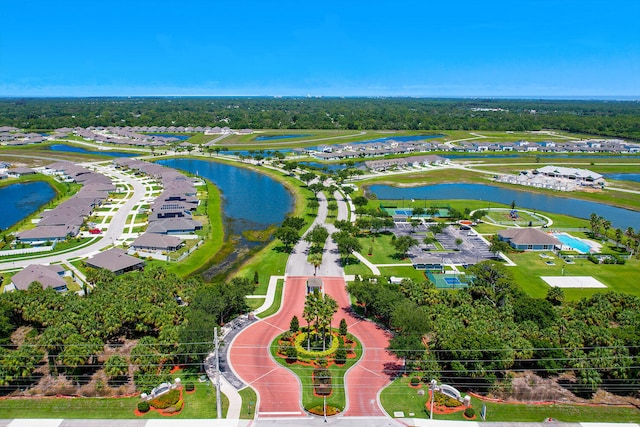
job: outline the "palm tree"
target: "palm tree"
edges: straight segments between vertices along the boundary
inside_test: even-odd
[[[629,250],[630,252],[633,242],[633,240],[636,238],[634,230],[632,227],[628,227],[625,231],[625,233],[624,233],[627,237],[627,250]]]
[[[311,322],[318,318],[318,310],[319,306],[318,302],[320,294],[317,289],[312,293],[307,294],[303,311],[303,317],[307,323],[307,351],[311,351],[310,350]]]
[[[338,307],[337,302],[329,295],[325,294],[321,301],[321,304],[319,308],[319,316],[318,321],[322,330],[323,351],[327,350],[326,349],[326,331],[327,327],[330,327],[333,316],[337,311]]]
[[[618,248],[620,243],[621,243],[623,234],[622,230],[620,228],[616,228],[615,233],[616,250]]]
[[[596,237],[600,227],[600,223],[602,219],[601,217],[594,213],[593,212],[590,216],[590,223],[591,231],[593,236]]]
[[[604,236],[607,240],[608,238],[608,231],[611,227],[611,221],[603,218],[601,221],[601,224],[604,229]]]
[[[309,261],[314,267],[314,276],[316,276],[316,272],[318,267],[322,264],[323,254],[319,252],[315,252],[309,255]]]

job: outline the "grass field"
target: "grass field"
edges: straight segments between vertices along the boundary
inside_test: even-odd
[[[563,422],[607,422],[624,423],[629,422],[636,423],[640,422],[640,412],[636,408],[627,406],[621,407],[560,404],[521,404],[486,402],[472,397],[471,405],[478,415],[484,403],[487,408],[486,422],[541,422],[545,419],[550,417]],[[402,411],[405,417],[410,417],[409,413],[413,413],[415,418],[429,418],[428,404],[429,394],[427,388],[424,384],[420,386],[425,392],[424,396],[419,396],[416,389],[409,386],[410,377],[402,377],[397,379],[381,392],[380,398],[382,405],[388,413],[392,414],[396,411]],[[466,421],[461,411],[449,414],[434,414],[434,420],[451,420]],[[474,421],[481,421],[479,414]],[[466,394],[461,389],[462,395]]]
[[[140,397],[118,398],[55,398],[34,398],[4,399],[0,400],[0,413],[4,419],[18,418],[83,419],[167,419],[155,411],[151,411],[140,417],[136,416],[134,412]],[[170,417],[178,419],[199,419],[216,418],[216,397],[215,389],[209,381],[201,383],[195,381],[196,389],[194,394],[182,392],[185,405],[180,414]],[[228,408],[228,399],[223,394],[223,417]]]
[[[529,252],[508,254],[509,258],[513,260],[517,267],[508,267],[517,282],[523,290],[533,297],[544,298],[550,286],[539,277],[544,276],[562,276],[564,271],[564,276],[592,276],[607,286],[607,289],[587,289],[563,288],[567,300],[574,300],[589,296],[595,293],[610,290],[618,291],[640,296],[640,290],[636,285],[640,277],[640,261],[634,258],[629,260],[623,265],[615,265],[595,264],[586,259],[575,259],[575,264],[567,264],[561,259],[554,255],[550,251],[546,251],[546,255],[552,255],[555,265],[551,266],[544,263],[549,259],[542,259],[539,252]]]

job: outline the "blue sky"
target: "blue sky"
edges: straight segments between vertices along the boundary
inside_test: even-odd
[[[82,1],[21,0],[3,3],[3,23],[0,29],[0,96],[217,95],[430,96],[640,97],[640,32],[637,21],[640,11],[640,1],[634,0],[494,0],[478,1],[380,0],[302,1],[196,0],[168,1],[104,0]]]

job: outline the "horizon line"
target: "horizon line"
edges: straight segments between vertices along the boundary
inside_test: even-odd
[[[398,98],[421,99],[486,99],[533,100],[537,99],[544,100],[569,100],[634,101],[640,101],[640,95],[399,95],[329,95],[293,94],[289,95],[247,94],[228,94],[222,95],[200,94],[154,94],[118,95],[115,94],[111,95],[0,95],[0,99],[30,98],[35,99],[75,98],[79,99],[86,98],[271,98],[275,99],[288,98],[306,98],[310,99],[329,98]]]

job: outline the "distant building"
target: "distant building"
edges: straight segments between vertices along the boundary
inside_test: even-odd
[[[535,228],[511,228],[509,229],[498,231],[498,236],[501,241],[505,241],[509,243],[509,245],[518,250],[531,250],[535,251],[552,250],[557,246],[561,245],[560,241],[551,235]]]
[[[604,179],[602,175],[592,171],[585,169],[566,167],[548,165],[537,169],[533,172],[546,176],[556,178],[562,178],[576,181],[580,185],[604,185]]]

